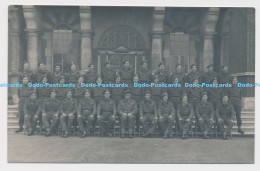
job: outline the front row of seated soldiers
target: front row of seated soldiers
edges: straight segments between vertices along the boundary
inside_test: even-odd
[[[56,91],[51,89],[51,94],[49,99],[45,99],[42,103],[36,99],[36,95],[33,91],[30,93],[30,97],[25,103],[24,109],[25,119],[25,125],[27,129],[27,135],[33,135],[37,123],[41,118],[43,125],[43,127],[46,131],[46,136],[50,136],[60,120],[62,130],[64,138],[68,137],[72,125],[77,114],[77,122],[79,126],[80,136],[83,138],[89,134],[91,126],[93,125],[95,116],[97,116],[97,122],[100,127],[100,131],[102,136],[106,134],[111,137],[117,113],[119,113],[120,120],[121,136],[123,139],[125,136],[125,131],[128,130],[129,138],[133,137],[132,133],[133,133],[135,122],[137,117],[138,109],[136,102],[131,99],[131,91],[128,90],[124,91],[124,99],[120,101],[117,108],[115,101],[110,99],[110,91],[106,90],[103,92],[104,98],[99,102],[97,108],[95,102],[91,97],[90,91],[87,89],[84,93],[84,97],[78,104],[77,101],[72,98],[72,90],[67,90],[65,100],[61,101],[56,98]],[[192,105],[188,103],[187,96],[185,93],[182,97],[182,101],[175,110],[172,103],[168,101],[168,93],[163,93],[161,102],[157,109],[155,102],[151,98],[151,94],[149,90],[144,93],[144,100],[142,100],[139,106],[140,120],[144,130],[143,137],[147,137],[155,133],[155,130],[158,123],[160,131],[163,135],[164,138],[172,138],[172,127],[176,118],[183,139],[187,139],[187,132],[189,131],[194,113]],[[199,130],[203,133],[205,139],[208,139],[208,134],[211,129],[214,122],[214,116],[212,104],[207,101],[207,94],[205,91],[202,95],[202,100],[197,105],[195,115],[198,121]],[[218,104],[216,111],[217,124],[225,140],[230,133],[232,128],[234,113],[235,113],[232,105],[228,103],[228,96],[224,95],[222,99],[222,103]],[[227,125],[225,130],[224,125]]]

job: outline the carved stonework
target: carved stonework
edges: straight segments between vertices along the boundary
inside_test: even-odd
[[[136,50],[145,49],[144,41],[141,35],[135,30],[130,27],[126,26],[114,26],[106,31],[102,36],[98,44],[98,49],[102,49],[111,50],[118,48],[120,46],[124,47],[130,50]]]

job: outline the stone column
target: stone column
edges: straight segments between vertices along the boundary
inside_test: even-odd
[[[156,7],[154,8],[153,19],[152,36],[152,45],[151,62],[151,69],[152,71],[156,70],[159,63],[163,60],[162,51],[163,51],[162,47],[162,43],[163,25],[164,21],[165,7]]]
[[[38,53],[39,47],[39,30],[30,30],[26,29],[25,31],[27,34],[27,56],[29,64],[29,66],[32,71],[36,71],[38,67],[39,51]]]
[[[91,7],[87,7],[81,6],[80,9],[80,19],[81,37],[81,70],[83,70],[83,71],[88,69],[88,65],[92,62],[92,20],[91,11]]]
[[[229,34],[227,33],[221,33],[220,38],[221,36],[221,47],[220,51],[221,49],[220,54],[220,66],[222,66],[224,64],[228,64],[229,56]]]

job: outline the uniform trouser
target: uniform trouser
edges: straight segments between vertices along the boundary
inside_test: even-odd
[[[236,113],[237,126],[240,127],[242,125],[241,114],[241,107],[242,109],[241,103],[232,103],[234,110]]]
[[[26,97],[20,97],[18,105],[19,109],[19,125],[21,128],[24,124],[24,107],[25,103],[28,98]]]
[[[140,121],[143,125],[144,133],[148,133],[153,134],[155,133],[155,131],[157,124],[157,120],[156,120],[154,115],[150,114],[145,115],[143,116],[143,120],[140,120]],[[150,125],[148,124],[151,123]]]
[[[159,118],[159,126],[161,134],[167,134],[165,135],[169,134],[172,134],[172,127],[174,123],[174,118],[169,118],[169,116],[163,116],[163,118]]]
[[[75,115],[69,116],[68,115],[64,117],[62,114],[60,117],[60,121],[62,129],[62,131],[67,132],[69,132],[74,121],[75,117]]]
[[[112,114],[103,114],[105,115],[101,115],[101,117],[97,119],[98,125],[99,123],[101,133],[105,133],[106,132],[111,133],[112,131],[113,126],[114,128],[115,118],[112,117]]]
[[[127,124],[128,126],[128,131],[129,133],[133,133],[135,120],[135,116],[132,115],[130,116],[121,115],[120,118],[120,123],[121,121],[120,125],[121,129],[121,133],[124,134],[126,129]]]
[[[200,131],[202,132],[206,132],[207,133],[211,130],[214,123],[212,119],[211,121],[209,118],[203,118],[203,120],[198,120],[198,126]]]
[[[179,126],[181,132],[187,133],[191,125],[191,119],[188,121],[186,121],[186,118],[183,118],[183,120],[179,120],[178,118],[178,122]]]
[[[48,128],[52,130],[56,127],[57,123],[58,123],[59,117],[54,115],[55,114],[47,114],[42,116],[43,125],[45,129],[49,129]],[[52,121],[51,123],[49,122]]]
[[[37,124],[38,118],[34,117],[36,115],[32,115],[28,114],[27,117],[24,118],[26,128],[32,128],[33,131],[35,129]]]
[[[223,117],[221,122],[218,121],[218,126],[220,130],[221,133],[226,132],[229,134],[231,133],[232,125],[233,127],[233,122],[229,119],[224,118],[223,120]],[[224,126],[224,125],[226,124],[226,130]]]
[[[85,131],[86,133],[90,133],[91,126],[93,125],[94,121],[94,117],[95,116],[91,117],[91,114],[89,114],[83,115],[85,114],[81,115],[81,117],[78,117],[77,120],[79,127],[80,131],[83,132]],[[85,123],[85,128],[84,125],[84,121]]]

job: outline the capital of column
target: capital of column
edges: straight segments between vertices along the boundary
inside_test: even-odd
[[[162,35],[165,33],[161,31],[153,31],[151,32],[152,38],[162,38]]]
[[[204,39],[213,39],[216,34],[216,32],[207,32],[203,34]]]
[[[82,37],[92,37],[94,33],[92,30],[88,30],[84,29],[85,30],[80,30],[81,36]]]

